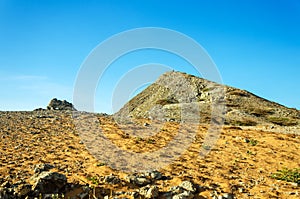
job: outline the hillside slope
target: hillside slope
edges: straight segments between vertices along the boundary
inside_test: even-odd
[[[299,110],[288,108],[277,103],[266,100],[247,91],[228,86],[222,85],[191,75],[184,73],[171,71],[164,74],[158,78],[158,80],[132,99],[114,115],[120,121],[125,121],[131,118],[145,118],[172,121],[187,121],[205,123],[209,123],[212,117],[222,123],[222,118],[225,124],[241,126],[271,125],[284,126],[299,126],[300,113]]]

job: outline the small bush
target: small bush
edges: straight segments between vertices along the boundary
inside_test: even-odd
[[[169,99],[161,99],[157,101],[156,100],[156,104],[164,106],[165,105],[170,104],[174,104],[179,102],[177,100],[172,98],[167,98]]]
[[[250,139],[249,142],[250,145],[252,146],[256,146],[258,143],[258,141],[254,139]]]
[[[237,120],[225,121],[225,124],[228,124],[236,126],[256,126],[257,124],[258,123],[253,120],[249,119],[245,119],[243,120]]]
[[[91,184],[99,185],[99,178],[96,176],[93,176],[91,177],[86,178],[93,183]]]
[[[232,91],[231,91],[227,94],[234,95],[244,97],[249,97],[250,96],[249,93],[245,92],[247,91],[239,90],[234,90]]]
[[[202,145],[202,148],[206,150],[210,150],[211,148],[211,146],[207,145]]]
[[[272,174],[271,177],[278,180],[282,180],[284,181],[291,182],[295,183],[300,184],[300,168],[291,169],[285,168],[281,169],[283,170],[278,170],[277,172]]]
[[[147,143],[152,144],[156,143],[155,142],[155,140],[150,138],[147,140]]]
[[[269,115],[274,113],[274,110],[267,108],[249,108],[249,113],[257,117],[261,117]]]
[[[96,166],[100,167],[101,166],[105,166],[106,164],[107,163],[101,162],[99,164],[98,162]]]

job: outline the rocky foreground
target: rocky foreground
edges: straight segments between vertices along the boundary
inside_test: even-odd
[[[274,126],[275,133],[270,129],[265,130],[254,127],[248,130],[241,127],[224,126],[217,142],[213,147],[202,144],[210,125],[195,125],[186,123],[166,122],[162,125],[149,120],[136,120],[122,128],[114,122],[113,118],[105,115],[95,115],[99,122],[99,128],[103,129],[105,134],[115,145],[124,150],[140,153],[151,152],[165,146],[177,134],[179,127],[188,132],[196,129],[196,134],[192,143],[183,154],[170,164],[158,170],[152,170],[136,173],[128,173],[111,168],[106,159],[100,160],[95,159],[87,149],[74,125],[71,111],[43,110],[28,112],[0,112],[0,198],[140,198],[215,198],[300,198],[299,182],[289,182],[273,178],[277,171],[286,168],[291,169],[300,168],[300,136],[295,133],[284,134],[279,127]],[[149,137],[140,137],[133,132],[152,130],[153,128],[160,129],[158,133]],[[199,155],[204,149],[211,152],[205,156]]]

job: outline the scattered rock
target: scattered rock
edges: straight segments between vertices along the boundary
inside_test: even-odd
[[[14,193],[16,193],[13,195],[16,195],[21,198],[23,198],[29,194],[32,190],[32,185],[28,184],[22,184],[20,185],[14,189]]]
[[[224,194],[218,197],[218,199],[233,199],[233,195],[229,193],[224,193]]]
[[[151,125],[150,124],[146,122],[147,123],[142,124],[146,127]]]
[[[146,177],[146,176],[142,174],[141,175],[135,174],[131,174],[133,175],[129,175],[125,177],[125,179],[126,181],[135,185],[141,186],[145,186],[151,183],[151,180]]]
[[[196,189],[193,184],[189,181],[183,181],[179,186],[188,191],[192,192],[192,193],[196,192]]]
[[[154,170],[154,171],[147,172],[146,175],[148,175],[151,179],[155,180],[159,180],[162,179],[162,174],[158,171]]]
[[[157,186],[153,185],[149,185],[145,186],[141,188],[140,189],[139,191],[140,195],[144,196],[146,198],[154,198],[158,197],[159,194],[159,190]]]
[[[46,164],[48,163],[44,164],[38,164],[34,166],[34,173],[36,174],[40,174],[41,172],[48,171],[53,168],[54,168],[54,166],[50,164]]]
[[[192,193],[188,191],[184,191],[184,192],[173,196],[172,199],[192,199],[194,197],[193,193]]]
[[[179,194],[183,193],[184,191],[184,189],[182,187],[178,186],[174,186],[170,188],[169,191],[172,195]]]
[[[134,181],[134,184],[141,186],[143,186],[151,183],[151,181],[145,177],[136,177]]]
[[[104,177],[104,182],[110,184],[119,184],[121,181],[118,177],[112,174],[109,175]]]

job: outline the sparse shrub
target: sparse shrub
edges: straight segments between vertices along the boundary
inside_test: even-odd
[[[147,140],[147,143],[152,144],[156,143],[155,142],[155,140],[150,138]]]
[[[105,166],[106,164],[107,163],[100,162],[99,164],[98,162],[96,166],[100,167],[101,166]]]
[[[173,104],[178,103],[178,100],[177,100],[173,98],[168,98],[166,99],[161,99],[157,101],[156,100],[156,104],[164,106],[165,105],[169,104]]]
[[[93,176],[91,177],[86,178],[93,183],[91,184],[99,185],[99,180],[97,176]]]
[[[206,150],[210,150],[211,148],[211,146],[207,145],[202,145],[202,148]]]
[[[244,119],[242,120],[236,120],[226,121],[225,124],[228,124],[236,126],[256,126],[257,124],[258,123],[253,120],[249,119]]]
[[[292,182],[300,184],[300,168],[291,169],[285,168],[281,169],[283,170],[277,170],[277,172],[272,174],[271,177],[278,180],[284,180],[282,181]]]
[[[251,107],[253,108],[249,108],[249,113],[257,117],[264,117],[266,116],[274,113],[274,110],[269,108],[259,108]]]
[[[283,117],[268,117],[267,120],[272,123],[282,126],[294,126],[298,124],[297,121],[294,120],[289,118]]]
[[[235,90],[231,91],[227,94],[234,95],[244,97],[248,97],[249,95],[250,94],[245,91],[241,90],[236,89],[238,90]]]
[[[252,146],[256,146],[258,143],[258,141],[254,139],[250,139],[249,144]]]
[[[138,144],[138,143],[143,141],[145,140],[141,137],[136,137],[135,139],[135,143]]]

